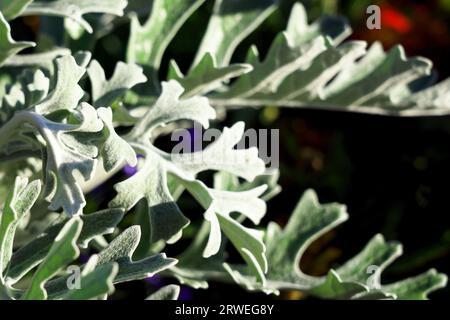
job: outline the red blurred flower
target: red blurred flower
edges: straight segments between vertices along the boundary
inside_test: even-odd
[[[382,26],[385,27],[390,28],[396,32],[401,34],[405,34],[411,31],[412,27],[412,24],[409,18],[398,10],[387,4],[381,6],[381,18]]]

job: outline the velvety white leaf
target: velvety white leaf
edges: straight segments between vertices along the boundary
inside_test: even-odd
[[[103,163],[104,169],[108,172],[120,165],[124,163],[133,166],[137,166],[137,160],[136,155],[132,147],[115,132],[112,120],[112,112],[110,108],[102,108],[97,109],[98,117],[103,121],[104,127],[103,131],[105,132],[106,140],[101,148],[100,153]]]
[[[179,120],[192,120],[198,122],[205,128],[209,128],[209,121],[216,117],[215,110],[210,106],[207,98],[203,97],[195,97],[187,99],[180,99],[185,89],[177,82],[173,80],[171,81],[162,83],[162,92],[160,96],[153,106],[151,106],[144,116],[134,127],[129,135],[130,139],[137,139],[140,141],[146,141],[152,137],[152,133],[155,128],[159,126],[163,126],[171,122]]]
[[[230,128],[225,127],[222,133],[217,140],[209,145],[202,151],[195,152],[190,154],[180,153],[172,154],[171,160],[184,171],[193,175],[206,170],[215,170],[228,172],[237,176],[244,178],[249,181],[253,180],[256,176],[260,175],[264,172],[265,166],[263,160],[258,157],[258,152],[257,148],[253,147],[246,149],[233,149],[241,140],[244,134],[245,125],[243,122],[239,122]]]
[[[68,55],[60,57],[55,60],[56,68],[56,84],[49,94],[45,99],[34,106],[34,110],[40,114],[48,114],[60,110],[72,110],[76,108],[84,94],[84,92],[78,84],[81,78],[85,74],[86,68],[85,70],[86,65],[79,65],[73,56]]]
[[[147,78],[143,74],[142,68],[132,63],[126,64],[122,62],[118,62],[111,78],[107,80],[103,69],[96,60],[92,60],[87,71],[91,81],[93,106],[98,107],[108,107],[126,92],[127,90],[140,83],[146,82]]]

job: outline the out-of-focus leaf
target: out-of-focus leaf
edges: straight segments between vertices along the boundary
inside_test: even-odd
[[[98,0],[94,1],[88,0],[55,0],[51,1],[35,1],[29,4],[21,14],[21,16],[31,16],[35,15],[52,16],[59,16],[71,19],[80,24],[84,29],[90,33],[94,32],[89,24],[83,17],[84,14],[91,13],[107,13],[120,16],[123,15],[123,11],[127,4],[127,0]]]
[[[20,15],[33,0],[2,0],[2,2],[0,2],[0,10],[3,14],[6,19],[7,20],[11,20]]]
[[[216,0],[214,10],[205,34],[194,62],[194,66],[200,63],[204,56],[208,53],[215,57],[218,68],[226,67],[229,63],[233,53],[238,45],[252,32],[274,11],[276,7],[273,0],[247,1],[238,1]]]
[[[164,53],[168,45],[181,27],[192,14],[205,0],[154,0],[150,16],[143,25],[140,24],[137,16],[132,16],[130,35],[127,52],[127,61],[149,66],[155,70],[158,70]]]
[[[98,256],[94,255],[89,259],[82,272],[79,281],[80,288],[72,288],[67,294],[63,296],[63,300],[86,300],[99,298],[112,293],[114,289],[113,281],[118,271],[118,267],[117,263],[110,263],[102,265],[97,268]]]
[[[18,42],[14,41],[11,35],[11,29],[8,23],[3,15],[0,10],[0,66],[9,58],[13,56],[22,50],[36,45],[32,42],[26,42],[22,41]]]

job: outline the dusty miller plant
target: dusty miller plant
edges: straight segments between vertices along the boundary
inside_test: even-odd
[[[235,149],[245,130],[243,122],[224,129],[221,136],[205,148],[192,154],[172,155],[154,146],[155,138],[181,126],[180,120],[199,123],[205,128],[227,109],[270,105],[282,107],[333,109],[404,116],[450,113],[450,86],[448,80],[433,86],[432,64],[424,58],[408,58],[400,45],[385,53],[380,43],[367,48],[365,42],[344,40],[352,32],[345,19],[340,17],[325,17],[310,25],[301,3],[294,6],[286,28],[276,36],[266,56],[261,58],[256,47],[249,48],[246,62],[229,64],[237,46],[277,8],[273,0],[243,1],[217,0],[203,39],[190,69],[185,75],[173,60],[164,79],[158,77],[162,58],[167,47],[184,23],[206,0],[97,0],[2,0],[0,4],[0,220],[0,294],[3,299],[105,299],[114,292],[114,284],[143,279],[159,273],[194,288],[208,288],[208,281],[232,282],[248,290],[276,294],[283,290],[298,290],[316,297],[331,299],[425,299],[428,293],[446,285],[446,276],[431,270],[415,277],[389,284],[381,284],[381,274],[403,251],[398,242],[387,242],[377,234],[358,255],[323,277],[308,276],[299,269],[299,261],[310,243],[348,218],[345,206],[335,203],[322,205],[312,189],[304,193],[286,225],[258,225],[266,212],[266,202],[280,191],[277,171],[266,169],[255,148]],[[118,61],[112,75],[108,80],[100,63],[92,58],[90,52],[98,40],[119,25],[131,24],[125,62]],[[189,193],[205,209],[197,215],[203,221],[190,246],[179,256],[167,258],[163,248],[179,241],[190,221],[176,204],[182,193]],[[114,185],[116,195],[103,210],[84,215],[86,193],[105,183],[125,165],[138,167],[136,174]],[[20,17],[42,15],[42,31],[36,43],[13,40],[9,22]],[[180,287],[172,284],[151,295],[148,299],[176,299]],[[60,17],[64,27],[63,35],[57,35],[45,22],[48,16]],[[69,265],[81,268],[79,288],[70,288]],[[227,261],[227,243],[233,245],[242,258],[241,265]],[[215,171],[213,186],[197,178],[200,172]],[[78,261],[81,250],[96,252],[84,264]],[[368,283],[367,267],[378,266],[372,282]],[[33,53],[19,54],[22,50],[35,46]],[[123,220],[130,211],[132,224]]]

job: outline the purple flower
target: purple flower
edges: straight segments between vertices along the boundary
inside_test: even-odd
[[[178,300],[184,301],[193,300],[192,290],[189,288],[185,286],[181,286],[180,292]]]
[[[164,286],[164,281],[162,277],[158,275],[153,275],[153,276],[145,278],[145,281],[150,284],[159,288]]]
[[[82,262],[82,264],[87,263],[91,256],[91,254],[85,253],[80,253],[78,260],[79,260],[81,264]]]
[[[138,172],[137,166],[131,166],[127,164],[123,169],[124,174],[129,177],[130,177],[137,173],[137,170]],[[143,155],[141,154],[137,154],[137,158],[143,158]]]

